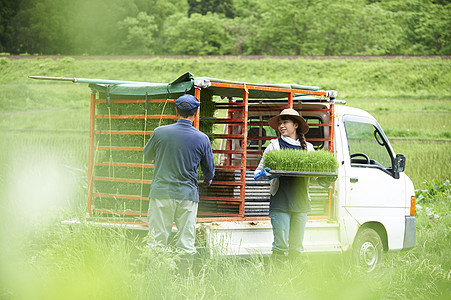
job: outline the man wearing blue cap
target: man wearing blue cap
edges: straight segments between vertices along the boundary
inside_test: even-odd
[[[188,265],[192,264],[193,256],[196,252],[195,244],[197,210],[199,201],[197,169],[200,163],[205,183],[211,183],[215,173],[214,160],[211,145],[208,137],[193,126],[194,118],[199,106],[199,100],[192,95],[184,94],[175,101],[178,119],[177,123],[156,128],[143,150],[145,158],[150,161],[155,160],[154,169],[149,199],[149,229],[156,242],[167,245],[174,221],[178,229],[177,238],[175,246],[184,254],[184,260],[188,261]]]

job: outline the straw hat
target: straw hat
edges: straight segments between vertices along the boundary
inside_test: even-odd
[[[280,114],[268,120],[268,122],[269,126],[277,131],[278,131],[279,124],[279,120],[281,116],[288,116],[292,117],[297,120],[301,128],[301,133],[306,134],[309,130],[309,126],[299,113],[298,111],[288,108],[290,109],[286,109],[282,110]]]

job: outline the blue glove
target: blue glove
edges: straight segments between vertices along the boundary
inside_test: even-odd
[[[254,176],[254,180],[262,179],[265,180],[269,180],[280,177],[280,175],[276,175],[272,174],[269,173],[270,169],[271,168],[267,168],[269,167],[265,168]]]

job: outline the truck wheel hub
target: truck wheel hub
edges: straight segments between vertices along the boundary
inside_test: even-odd
[[[360,250],[360,257],[361,261],[365,263],[368,266],[372,266],[376,264],[377,260],[377,253],[376,249],[373,244],[369,242],[365,242],[362,246]]]

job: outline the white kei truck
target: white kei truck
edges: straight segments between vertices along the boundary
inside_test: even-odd
[[[278,133],[268,126],[267,120],[285,108],[293,108],[300,112],[311,128],[305,138],[317,149],[332,152],[339,164],[334,182],[327,187],[320,186],[314,179],[310,180],[311,211],[308,218],[304,241],[305,252],[325,252],[336,253],[351,251],[359,265],[371,272],[381,260],[385,251],[408,249],[415,246],[416,234],[414,184],[404,172],[405,156],[395,153],[381,127],[374,117],[363,110],[342,105],[343,101],[335,100],[337,92],[321,90],[317,87],[288,84],[257,84],[200,77],[187,73],[170,83],[159,83],[72,78],[30,76],[35,79],[62,80],[88,84],[91,89],[90,133],[88,172],[87,223],[106,226],[124,226],[131,229],[147,231],[147,213],[153,165],[143,160],[142,149],[155,127],[176,122],[174,102],[183,93],[193,94],[201,101],[194,125],[210,137],[215,158],[216,174],[211,186],[199,185],[200,198],[198,216],[199,239],[208,249],[220,249],[222,255],[266,255],[271,253],[273,238],[269,213],[269,181],[253,179],[253,173],[271,139],[278,138]],[[71,225],[81,222],[73,218],[62,223]]]

